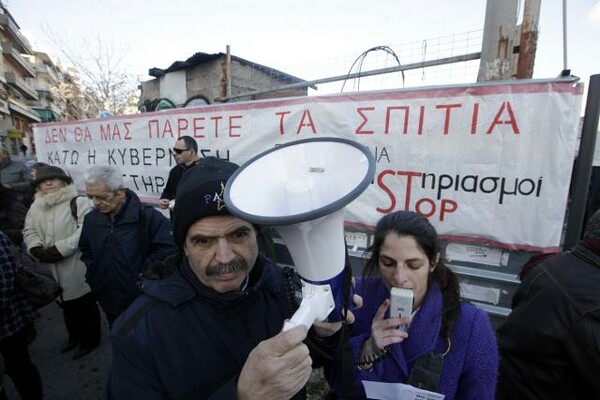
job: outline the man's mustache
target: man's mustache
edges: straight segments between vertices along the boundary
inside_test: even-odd
[[[233,273],[241,271],[246,271],[249,269],[248,264],[245,260],[241,259],[236,259],[231,262],[227,264],[221,264],[221,263],[210,265],[207,268],[205,273],[207,277],[215,276]]]

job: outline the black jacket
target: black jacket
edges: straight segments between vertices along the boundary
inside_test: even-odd
[[[498,399],[600,399],[600,255],[581,242],[572,249],[543,261],[529,272],[513,298],[513,311],[498,332],[498,341],[501,354]]]
[[[160,197],[162,199],[166,199],[171,200],[175,199],[177,187],[180,180],[184,173],[189,169],[196,165],[195,161],[194,163],[188,166],[184,165],[176,165],[170,170],[167,182],[165,187]]]
[[[24,227],[25,220],[28,210],[26,206],[16,201],[14,201],[5,208],[0,209],[0,228],[9,238],[14,244],[20,245],[23,241],[23,236],[22,232]]]
[[[219,293],[201,284],[193,274],[186,258],[169,277],[159,280],[144,280],[143,293],[116,322],[111,332],[113,363],[107,391],[108,399],[236,399],[237,378],[251,350],[261,341],[274,336],[281,331],[285,319],[290,316],[292,305],[288,298],[282,270],[269,261],[259,258],[250,274],[249,289],[245,292]]]
[[[87,266],[86,279],[104,311],[112,317],[119,316],[139,294],[136,284],[138,275],[155,262],[163,260],[174,253],[175,248],[169,220],[152,207],[144,207],[135,193],[127,189],[125,203],[117,214],[114,219],[96,209],[87,214],[83,224],[79,245],[81,252],[81,259]],[[142,254],[144,245],[148,248],[146,254]]]

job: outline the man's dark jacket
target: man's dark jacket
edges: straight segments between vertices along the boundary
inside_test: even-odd
[[[135,193],[127,189],[124,204],[114,218],[102,213],[96,208],[86,215],[83,225],[79,245],[81,252],[81,259],[87,266],[86,279],[105,312],[112,317],[117,317],[128,307],[139,294],[136,284],[139,274],[155,262],[163,260],[174,253],[175,249],[169,220],[152,207],[144,207]],[[147,253],[142,255],[144,239],[146,241]],[[145,238],[140,237],[144,234]]]
[[[271,262],[260,257],[250,275],[248,289],[244,292],[219,293],[203,285],[195,276],[185,258],[172,274],[162,280],[144,280],[143,293],[116,322],[111,331],[113,362],[107,393],[109,399],[236,399],[237,379],[251,350],[264,340],[273,337],[281,331],[285,319],[291,315],[291,307],[282,270]]]
[[[498,332],[498,341],[501,355],[498,399],[600,399],[600,255],[581,242],[571,250],[545,260],[533,268],[527,275],[513,298],[513,312]]]

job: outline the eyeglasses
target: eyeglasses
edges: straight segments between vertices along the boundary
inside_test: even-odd
[[[183,149],[173,148],[172,151],[176,154],[181,154],[185,151],[191,150],[189,149]]]

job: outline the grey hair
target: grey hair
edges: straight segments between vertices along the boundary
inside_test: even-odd
[[[110,190],[114,192],[118,191],[120,188],[124,187],[123,177],[121,172],[117,168],[109,166],[93,166],[84,172],[83,177],[85,185],[94,185],[103,182],[108,188]]]

